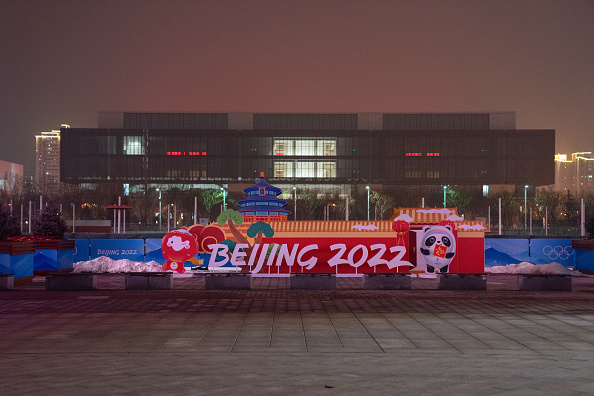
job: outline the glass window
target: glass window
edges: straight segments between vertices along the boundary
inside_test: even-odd
[[[143,136],[123,136],[123,153],[127,155],[144,155],[145,153],[143,141]]]
[[[336,156],[336,139],[318,139],[312,138],[310,139],[274,139],[274,155],[279,156]]]

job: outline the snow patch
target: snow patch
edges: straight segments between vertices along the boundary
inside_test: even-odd
[[[352,228],[356,229],[360,231],[361,230],[374,230],[378,229],[378,227],[372,224],[364,226],[365,225],[358,224],[356,226],[355,224]]]
[[[452,213],[452,211],[446,208],[442,208],[440,209],[417,209],[416,212],[417,213],[434,214],[432,213],[447,214],[445,215]]]
[[[479,224],[471,225],[464,224],[458,226],[459,229],[470,230],[480,230],[485,229],[485,227]]]
[[[115,260],[105,256],[104,256],[88,261],[82,261],[73,264],[73,272],[77,273],[84,272],[92,272],[99,273],[106,272],[110,273],[131,272],[162,272],[163,270],[161,264],[155,261],[145,262],[135,262],[127,259]]]
[[[504,266],[485,267],[485,273],[500,274],[541,274],[583,276],[583,274],[578,271],[569,268],[555,262],[548,264],[541,264],[537,265],[526,262],[522,262],[518,264],[511,264]]]
[[[413,222],[414,220],[412,217],[407,214],[402,214],[395,218],[394,221],[398,221],[400,220],[405,221],[409,223]]]
[[[454,221],[463,221],[464,219],[463,217],[455,215],[450,215],[452,216],[447,217],[447,220]]]

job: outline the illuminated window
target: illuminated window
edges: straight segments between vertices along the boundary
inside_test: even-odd
[[[143,142],[143,136],[123,136],[123,153],[127,155],[144,155],[145,153]]]
[[[483,185],[483,196],[486,197],[488,196],[489,190],[489,186],[487,185]]]
[[[322,139],[274,139],[274,155],[281,156],[336,156],[336,140]]]
[[[336,161],[274,161],[274,169],[275,177],[300,178],[336,178]]]

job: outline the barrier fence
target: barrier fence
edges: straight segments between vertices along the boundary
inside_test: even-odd
[[[523,236],[519,237],[487,237],[485,239],[485,267],[489,267],[527,262],[534,264],[545,264],[556,262],[567,267],[576,267],[576,255],[572,247],[572,240],[580,237],[568,238],[543,238]],[[73,262],[86,261],[105,256],[115,260],[126,259],[139,262],[146,261],[155,261],[161,263],[165,262],[161,250],[161,238],[108,239],[83,239],[79,238],[74,240],[76,248]]]

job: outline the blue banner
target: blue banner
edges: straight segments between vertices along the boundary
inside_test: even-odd
[[[88,239],[75,239],[75,249],[73,257],[73,262],[89,261],[90,253],[90,243]]]
[[[91,239],[90,258],[94,259],[102,256],[106,256],[116,260],[126,259],[137,262],[144,262],[144,240],[140,239]]]
[[[529,262],[529,239],[494,238],[485,238],[485,267],[502,266],[513,264],[518,264],[522,262]]]
[[[161,264],[165,263],[165,259],[162,254],[161,245],[162,239],[152,238],[148,238],[150,239],[146,239],[146,262],[155,261]]]
[[[24,277],[33,276],[34,266],[34,253],[30,253],[28,254],[23,254],[10,256],[11,266],[10,272],[14,274],[15,279]]]
[[[0,273],[3,274],[8,274],[12,273],[11,270],[10,254],[0,254]]]
[[[530,262],[533,264],[547,264],[555,262],[570,267],[574,267],[575,263],[575,255],[572,246],[572,239],[539,239],[533,238],[530,243]]]
[[[582,270],[594,271],[594,251],[575,250],[575,268]]]

